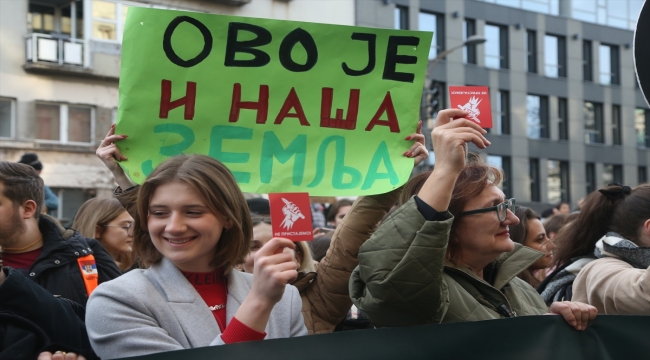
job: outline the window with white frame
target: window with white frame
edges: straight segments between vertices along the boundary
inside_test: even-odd
[[[4,98],[0,98],[0,138],[14,138],[14,128],[16,112],[15,108],[16,106],[14,99]]]
[[[570,202],[569,191],[569,164],[567,161],[547,160],[547,202],[556,204],[562,202]]]
[[[619,50],[618,46],[601,44],[599,47],[599,79],[601,84],[606,85],[616,85],[620,84]]]
[[[509,67],[508,56],[508,29],[506,26],[493,24],[486,24],[484,28],[484,35],[487,40],[484,45],[485,65],[486,67],[496,69],[506,69]]]
[[[91,18],[90,23],[90,35],[93,39],[97,40],[113,42],[122,42],[125,23],[128,11],[132,7],[147,7],[163,9],[172,9],[177,10],[179,9],[171,6],[161,5],[147,4],[134,1],[112,0],[88,0],[91,6],[90,13]]]
[[[438,54],[444,51],[445,47],[445,21],[444,15],[440,14],[425,12],[419,12],[418,22],[419,30],[432,32],[434,33],[429,52],[429,60],[435,59]]]
[[[94,117],[94,108],[89,106],[61,104],[41,103],[37,103],[35,107],[36,121],[36,130],[34,135],[37,140],[56,142],[65,144],[72,143],[87,144],[93,142]]]
[[[545,70],[545,76],[554,78],[561,77],[566,77],[566,43],[565,38],[561,36],[550,35],[546,34],[544,38],[545,56],[544,54]]]

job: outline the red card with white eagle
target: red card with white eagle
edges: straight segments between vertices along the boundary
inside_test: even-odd
[[[311,207],[308,193],[274,193],[269,195],[272,228],[273,236],[285,238],[295,241],[313,241]]]
[[[474,121],[483,128],[491,128],[493,127],[490,103],[489,88],[486,86],[449,86],[449,92],[451,108],[458,108],[468,113],[466,118]]]

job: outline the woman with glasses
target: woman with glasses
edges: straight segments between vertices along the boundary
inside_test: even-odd
[[[72,227],[81,233],[84,237],[97,239],[104,247],[115,261],[118,267],[122,272],[126,272],[132,268],[134,263],[133,252],[133,219],[116,198],[93,198],[83,203],[73,221]]]
[[[474,122],[463,118],[467,113],[454,109],[439,111],[432,137],[436,162],[434,170],[427,176],[416,177],[422,184],[408,184],[404,187],[411,190],[413,196],[382,223],[375,233],[361,248],[359,255],[359,266],[354,270],[350,282],[351,297],[356,306],[366,313],[375,326],[398,326],[483,320],[550,313],[561,314],[570,325],[579,330],[585,329],[588,321],[596,317],[596,309],[586,304],[568,302],[554,303],[548,308],[538,293],[528,284],[515,276],[544,256],[539,252],[515,243],[510,238],[509,228],[518,225],[519,219],[513,214],[515,199],[505,199],[504,193],[498,188],[502,175],[500,171],[479,161],[467,163],[466,143],[471,142],[482,150],[491,144],[483,135],[487,132]]]
[[[517,276],[536,288],[546,276],[546,270],[550,267],[553,260],[553,251],[556,247],[553,241],[547,235],[539,216],[531,209],[522,206],[517,206],[514,213],[520,220],[519,224],[510,228],[510,238],[515,242],[536,250],[545,254],[525,270]]]

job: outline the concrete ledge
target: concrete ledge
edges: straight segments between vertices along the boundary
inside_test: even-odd
[[[119,77],[97,74],[91,69],[84,68],[80,66],[54,64],[42,62],[36,63],[26,63],[22,66],[24,70],[29,73],[49,75],[78,76],[76,77],[89,78],[119,82]]]

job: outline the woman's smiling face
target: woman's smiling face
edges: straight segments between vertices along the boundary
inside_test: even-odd
[[[225,222],[223,218],[213,213],[196,190],[185,182],[175,181],[158,186],[151,197],[147,222],[148,230],[153,244],[161,254],[170,260],[181,270],[191,272],[208,272],[216,269],[211,264],[217,244],[224,229]]]
[[[463,259],[476,258],[490,258],[495,259],[502,253],[514,250],[514,242],[510,239],[509,226],[513,226],[519,224],[519,219],[508,209],[505,221],[499,221],[496,211],[492,211],[464,216],[454,221],[460,221],[456,231],[456,239],[458,240],[462,253]],[[495,206],[505,201],[505,196],[499,188],[490,184],[482,191],[480,195],[470,200],[464,207],[463,211],[467,211],[485,208]]]
[[[539,251],[545,253],[545,256],[536,261],[530,268],[533,270],[548,268],[552,262],[553,258],[553,254],[552,252],[556,247],[552,240],[547,237],[546,233],[541,221],[538,219],[534,218],[532,219],[528,219],[527,226],[528,226],[526,239],[523,244],[524,245]]]

